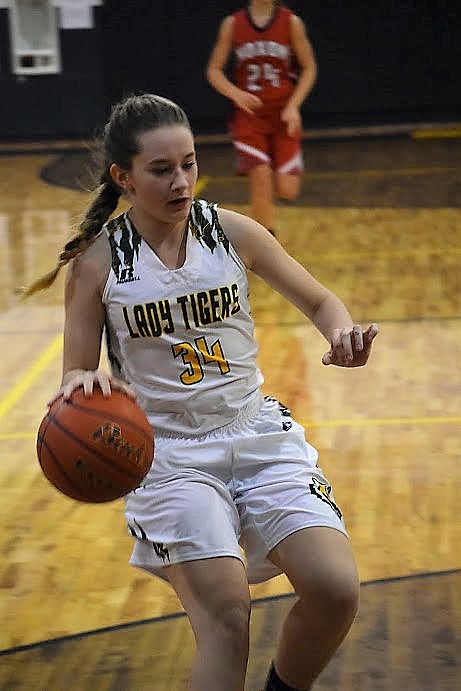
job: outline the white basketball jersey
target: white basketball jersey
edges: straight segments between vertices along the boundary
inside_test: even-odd
[[[105,227],[112,253],[112,265],[102,297],[106,308],[106,332],[109,357],[114,375],[122,378],[131,384],[155,431],[177,434],[201,434],[225,425],[236,418],[240,409],[258,395],[263,379],[257,364],[257,346],[253,334],[254,327],[248,299],[248,282],[245,267],[221,228],[216,206],[203,200],[195,200],[191,209],[184,266],[174,270],[167,268],[131,224],[126,213],[108,222]]]

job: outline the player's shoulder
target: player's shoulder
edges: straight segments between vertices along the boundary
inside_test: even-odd
[[[288,7],[282,5],[277,7],[277,13],[272,26],[280,31],[289,31],[292,36],[297,35],[305,29],[305,24],[301,17]]]
[[[275,14],[275,20],[278,21],[290,22],[293,17],[297,16],[293,10],[284,5],[280,5],[276,7]]]
[[[241,260],[247,268],[251,269],[261,252],[269,253],[273,253],[274,247],[278,245],[277,241],[268,231],[265,227],[250,217],[227,208],[219,208],[218,212],[220,221],[223,231]]]
[[[228,208],[220,206],[218,203],[202,198],[196,198],[193,203],[191,210],[191,219],[193,223],[198,221],[207,223],[211,222],[216,225],[220,225],[225,231],[228,229],[245,229],[250,225],[254,225],[259,226],[259,224],[248,216]]]
[[[243,8],[232,13],[228,18],[229,20],[229,25],[233,28],[237,28],[248,25],[250,22],[248,10],[247,8]]]
[[[232,40],[233,32],[234,34],[235,19],[233,13],[224,17],[221,22],[219,26],[218,35],[218,41],[223,42],[227,42]]]
[[[68,281],[77,280],[83,280],[87,287],[91,285],[97,285],[101,287],[105,281],[111,266],[111,255],[109,245],[107,241],[107,237],[100,233],[97,238],[85,249],[73,259],[68,268]]]
[[[280,5],[279,5],[277,9],[279,16],[287,16],[287,17],[296,15],[294,11],[288,7],[282,4]]]
[[[301,16],[297,14],[290,10],[288,10],[289,12],[288,20],[292,29],[305,29],[306,25],[304,21]]]
[[[213,201],[204,198],[198,197],[193,200],[190,213],[192,218],[203,213],[207,211],[211,212],[217,208],[217,203]]]
[[[123,213],[113,218],[106,223],[104,227],[104,234],[108,240],[110,246],[112,250],[115,248],[124,251],[127,247],[132,249],[133,251],[137,251],[142,241],[141,236],[133,224],[132,225],[128,216],[127,212],[123,212]],[[123,247],[118,247],[117,242],[119,243],[123,239]]]
[[[216,211],[223,230],[230,238],[251,232],[255,229],[259,230],[261,228],[260,224],[250,217],[246,215],[225,207],[217,207]]]
[[[126,251],[127,246],[132,245],[134,250],[139,246],[141,239],[135,228],[131,226],[125,212],[108,220],[103,226],[96,238],[81,255],[81,261],[89,267],[94,265],[104,269],[111,264],[111,259],[114,252]]]
[[[305,23],[301,16],[292,12],[290,12],[290,16],[289,18],[291,23],[294,24],[301,25],[305,25]]]
[[[229,16],[233,18],[234,20],[248,17],[248,8],[244,7],[230,14]]]
[[[106,231],[102,234],[109,238],[112,236],[123,232],[127,233],[132,233],[131,225],[128,220],[126,212],[124,212],[112,218],[105,223],[103,231]]]
[[[223,31],[227,31],[232,30],[234,26],[236,21],[236,17],[238,13],[231,13],[233,14],[229,14],[222,19],[221,24],[221,30]]]
[[[195,198],[192,204],[189,217],[189,225],[193,233],[198,236],[202,236],[205,229],[208,232],[214,233],[222,231],[216,203],[202,198]]]

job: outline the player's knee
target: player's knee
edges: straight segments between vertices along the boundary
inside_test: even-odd
[[[356,573],[346,571],[339,574],[325,573],[318,582],[306,581],[305,587],[298,588],[299,601],[303,617],[309,622],[313,618],[319,623],[322,630],[345,631],[349,629],[356,617],[360,601],[360,584]]]
[[[358,611],[360,598],[359,583],[355,580],[349,580],[345,579],[340,585],[333,589],[328,605],[328,616],[334,617],[339,627],[346,629],[350,627],[356,616]]]
[[[282,190],[278,191],[277,196],[279,200],[283,202],[284,201],[286,202],[295,201],[299,195],[299,186],[297,189],[293,190]]]
[[[311,589],[300,601],[304,608],[307,620],[313,617],[320,622],[323,630],[342,631],[348,630],[352,624],[357,614],[360,600],[360,588],[358,579],[352,575],[348,576],[344,574],[343,577],[326,580],[313,594]]]
[[[232,660],[234,664],[239,664],[248,659],[249,644],[250,607],[241,602],[229,601],[223,602],[221,611],[211,620],[206,628],[206,632],[202,631],[203,636],[197,636],[197,647],[204,649],[222,651],[226,656],[228,660]]]
[[[196,630],[197,638],[197,642],[202,644],[208,641],[214,647],[217,645],[229,653],[238,657],[247,654],[249,642],[250,603],[239,599],[227,599],[221,602],[219,608],[213,608],[213,612],[208,615],[206,625]]]
[[[278,175],[276,179],[276,194],[278,199],[286,201],[294,201],[298,197],[300,190],[300,176],[296,175],[288,175]]]

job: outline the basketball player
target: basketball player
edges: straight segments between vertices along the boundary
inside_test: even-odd
[[[302,124],[300,107],[312,89],[317,77],[316,59],[302,19],[274,0],[251,0],[245,8],[225,18],[222,23],[208,63],[206,72],[209,83],[220,93],[231,100],[234,107],[230,125],[237,161],[237,173],[248,176],[249,182],[251,213],[254,219],[272,231],[274,222],[274,196],[286,200],[293,200],[298,196],[303,165],[301,145]],[[231,57],[234,65],[232,80],[226,76],[225,69]]]
[[[68,396],[80,385],[89,396],[97,384],[107,396],[113,386],[133,392],[155,430],[156,458],[143,486],[126,496],[126,517],[135,543],[130,563],[167,580],[175,590],[189,618],[198,645],[188,687],[192,691],[243,691],[249,646],[250,583],[259,582],[285,572],[298,597],[283,626],[277,651],[265,690],[308,689],[341,643],[356,614],[360,584],[343,520],[329,484],[317,464],[317,452],[305,439],[303,429],[275,398],[263,398],[248,293],[247,270],[254,271],[309,318],[329,344],[322,363],[344,367],[365,366],[378,330],[375,323],[365,329],[354,323],[342,302],[284,251],[280,244],[256,221],[193,196],[198,174],[194,140],[185,112],[170,100],[149,94],[131,96],[115,106],[104,132],[105,161],[99,189],[75,236],[63,249],[56,270],[29,289],[29,293],[50,284],[60,267],[69,263],[65,294],[63,377],[58,395]],[[104,331],[112,370],[111,375],[98,366]],[[108,221],[123,195],[130,209]]]

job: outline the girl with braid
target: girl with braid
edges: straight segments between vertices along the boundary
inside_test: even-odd
[[[68,264],[65,293],[63,375],[58,394],[67,397],[79,386],[89,397],[97,385],[107,397],[115,387],[129,392],[145,410],[156,434],[155,460],[143,485],[125,497],[127,525],[135,541],[130,563],[170,582],[187,614],[196,638],[196,654],[187,688],[192,691],[244,691],[249,642],[250,583],[257,583],[285,572],[298,598],[285,620],[265,690],[308,690],[347,634],[358,608],[359,581],[343,518],[317,460],[317,451],[306,441],[303,429],[275,398],[263,397],[248,294],[247,271],[254,271],[310,319],[329,344],[322,363],[348,368],[366,365],[378,327],[374,324],[365,329],[353,322],[344,304],[283,249],[279,242],[254,220],[193,196],[198,173],[193,135],[185,112],[173,102],[152,94],[129,96],[114,107],[103,137],[105,160],[99,189],[75,237],[63,248],[56,271],[30,288],[29,293],[50,284],[60,267]],[[106,336],[111,372],[99,367],[102,337]],[[122,195],[129,203],[128,210],[110,219]]]

